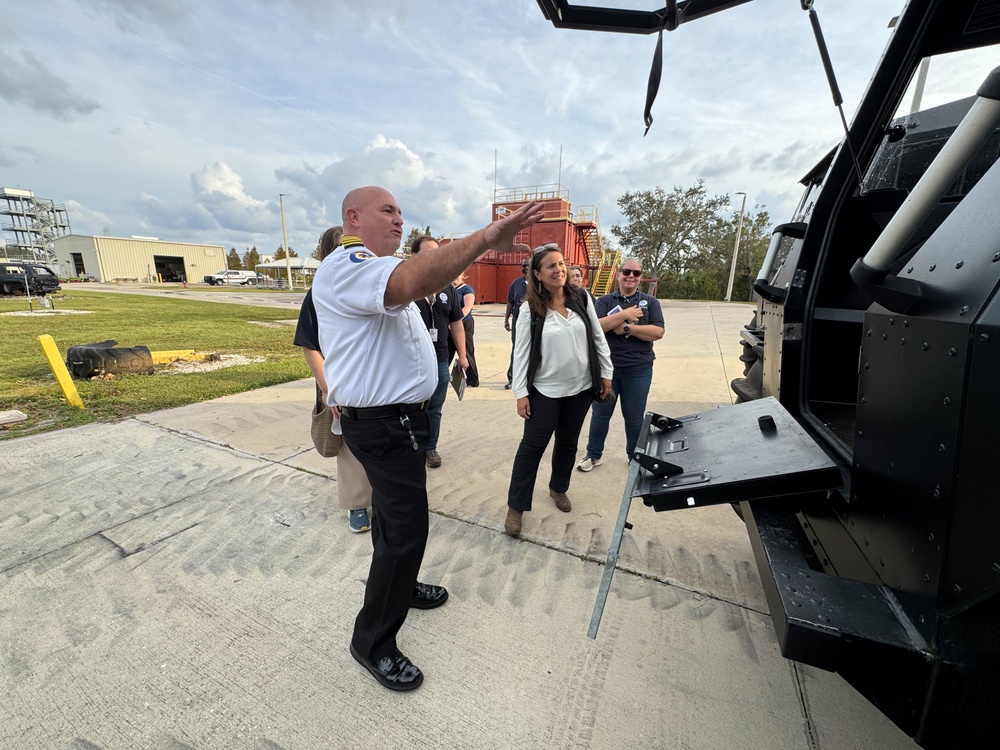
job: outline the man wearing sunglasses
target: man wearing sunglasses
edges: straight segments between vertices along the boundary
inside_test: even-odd
[[[664,322],[660,303],[656,298],[638,290],[642,274],[641,262],[631,257],[622,263],[617,274],[618,290],[597,299],[595,309],[609,344],[614,372],[612,379],[612,400],[608,403],[593,403],[587,453],[577,468],[586,472],[601,464],[605,442],[615,405],[620,401],[625,427],[627,455],[631,456],[637,442],[643,419],[652,376],[653,343],[664,335]]]

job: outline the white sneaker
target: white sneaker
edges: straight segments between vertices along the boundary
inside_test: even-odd
[[[577,466],[578,470],[585,472],[589,472],[594,468],[602,464],[602,459],[598,458],[594,459],[586,456]]]

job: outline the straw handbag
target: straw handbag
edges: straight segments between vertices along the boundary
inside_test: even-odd
[[[332,412],[326,404],[321,392],[317,384],[316,391],[316,397],[311,415],[311,437],[317,453],[324,457],[334,457],[338,455],[342,444],[342,435],[332,433],[333,417]]]

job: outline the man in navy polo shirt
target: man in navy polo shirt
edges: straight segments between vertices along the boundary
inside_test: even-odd
[[[609,344],[614,371],[611,390],[616,396],[610,403],[593,403],[587,452],[577,469],[586,472],[601,464],[605,441],[616,403],[620,402],[625,426],[627,455],[631,456],[637,442],[645,412],[648,393],[651,383],[654,356],[653,343],[664,335],[664,322],[660,303],[656,298],[638,290],[642,272],[641,262],[631,257],[622,263],[617,273],[618,290],[597,299],[595,309]]]

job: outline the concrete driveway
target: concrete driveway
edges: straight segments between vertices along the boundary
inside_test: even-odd
[[[495,309],[477,311],[477,349],[484,384],[445,404],[440,450],[445,464],[428,474],[432,529],[421,578],[450,588],[451,600],[440,610],[412,612],[400,635],[400,647],[426,672],[424,686],[408,695],[382,689],[348,655],[348,637],[362,598],[371,552],[369,535],[352,535],[335,503],[336,463],[312,452],[307,429],[313,382],[301,381],[129,419],[1,442],[5,480],[0,510],[0,741],[5,748],[309,749],[314,748],[756,748],[763,750],[899,750],[916,746],[838,677],[781,658],[745,530],[728,505],[660,515],[636,503],[600,632],[592,642],[585,635],[627,472],[620,416],[614,418],[604,466],[572,479],[573,513],[558,513],[540,486],[520,540],[502,534],[506,486],[521,427],[504,381],[510,342]],[[732,402],[727,381],[740,374],[738,334],[751,308],[723,303],[667,302],[649,408],[676,416]]]

